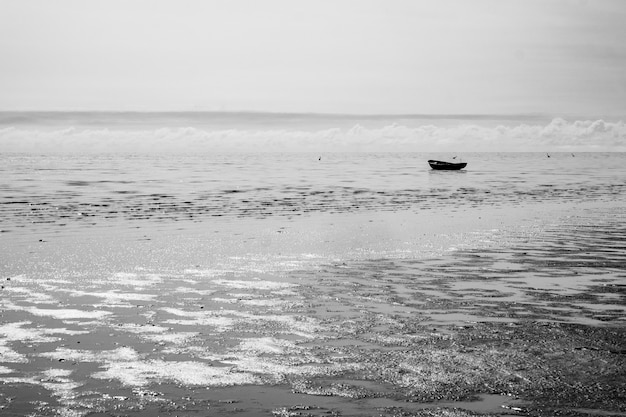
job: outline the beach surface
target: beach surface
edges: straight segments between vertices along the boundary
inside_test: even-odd
[[[282,155],[218,157],[203,165],[200,157],[42,157],[6,155],[0,229],[0,411],[3,416],[325,416],[626,415],[626,210],[621,153],[606,157],[608,169],[593,173],[599,155],[552,155],[549,162],[543,154],[463,155],[470,163],[464,172],[435,173],[426,166],[427,155]],[[512,164],[511,172],[497,172]]]

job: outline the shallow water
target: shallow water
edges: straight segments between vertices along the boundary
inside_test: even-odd
[[[106,415],[116,409],[130,415],[196,415],[210,410],[235,415],[417,415],[424,408],[510,414],[533,406],[620,413],[626,410],[621,394],[624,369],[626,222],[624,154],[459,154],[470,165],[462,172],[431,172],[425,161],[433,154],[321,154],[269,154],[171,155],[3,154],[0,181],[0,292],[0,407],[13,415]]]
[[[105,226],[116,221],[201,222],[220,216],[264,218],[278,216],[294,217],[314,213],[337,213],[371,211],[463,210],[468,207],[501,206],[534,203],[576,204],[590,200],[621,205],[626,186],[625,153],[552,154],[548,159],[545,154],[460,154],[469,164],[468,169],[457,172],[431,171],[425,161],[434,155],[420,154],[325,154],[321,160],[314,154],[128,155],[30,155],[2,154],[0,173],[0,211],[3,231],[39,229],[46,225],[54,228],[90,225]]]

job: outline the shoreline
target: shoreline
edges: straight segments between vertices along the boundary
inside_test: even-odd
[[[206,225],[139,222],[139,228],[66,229],[66,234],[24,235],[10,247],[4,233],[2,249],[12,249],[13,272],[3,271],[0,351],[4,360],[0,365],[0,407],[12,414],[95,416],[119,413],[138,416],[213,413],[241,416],[369,416],[552,415],[565,412],[571,415],[624,415],[625,329],[624,242],[618,238],[625,232],[621,207],[610,208],[600,225],[596,205],[584,204],[566,209],[541,204],[542,211],[528,211],[529,206],[512,209],[472,209],[457,213],[366,213],[220,222]]]

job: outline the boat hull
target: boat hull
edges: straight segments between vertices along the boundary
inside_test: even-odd
[[[442,161],[434,160],[428,160],[428,162],[431,168],[435,170],[460,170],[466,167],[468,163],[462,162],[458,163],[454,163]]]

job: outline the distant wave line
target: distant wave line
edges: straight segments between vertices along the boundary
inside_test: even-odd
[[[601,151],[626,151],[626,125],[621,121],[616,123],[594,120],[569,122],[557,117],[547,124],[517,124],[512,126],[496,125],[491,127],[470,123],[451,125],[426,124],[413,127],[395,122],[372,128],[359,123],[348,123],[346,127],[308,126],[248,126],[244,125],[240,128],[175,126],[153,128],[148,126],[130,127],[123,124],[119,126],[68,126],[62,125],[44,128],[40,126],[14,127],[0,127],[0,151],[11,152],[50,151],[104,152],[113,147],[121,152],[234,151],[286,151],[343,152],[358,151],[373,152],[504,151],[564,151],[568,152]]]

